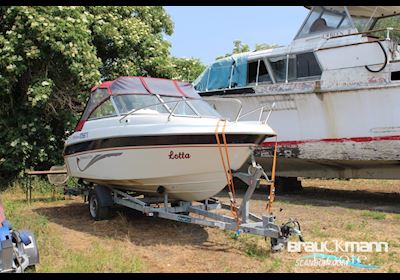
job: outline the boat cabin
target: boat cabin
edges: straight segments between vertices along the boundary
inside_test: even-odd
[[[74,131],[81,131],[86,121],[96,120],[106,118],[127,116],[131,114],[146,114],[155,115],[164,114],[177,116],[198,117],[211,117],[216,118],[220,116],[207,102],[203,101],[191,84],[187,82],[157,78],[143,77],[121,77],[113,81],[106,81],[99,85],[92,88],[90,96],[85,109]]]
[[[380,68],[387,58],[387,62],[400,59],[398,43],[400,22],[400,7],[384,6],[314,6],[307,7],[310,11],[290,45],[271,49],[237,54],[216,61],[205,69],[205,70],[193,83],[195,87],[203,96],[223,94],[252,93],[256,91],[254,87],[259,85],[274,84],[289,84],[295,82],[324,80],[324,71],[371,66],[372,72]],[[357,48],[338,49],[347,46],[355,46],[360,44],[366,44]],[[343,58],[339,62],[337,57]],[[325,77],[329,80],[329,74]]]

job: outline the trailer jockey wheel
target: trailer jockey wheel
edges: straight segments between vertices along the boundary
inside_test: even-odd
[[[95,189],[90,192],[89,197],[89,210],[91,217],[97,221],[102,220],[108,219],[110,215],[110,211],[109,206],[105,206],[102,202],[101,195]]]
[[[282,241],[277,239],[277,238],[271,238],[271,251],[274,252],[278,252],[283,250],[285,246],[286,245],[279,241]]]

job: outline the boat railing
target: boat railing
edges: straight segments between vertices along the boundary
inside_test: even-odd
[[[392,40],[391,33],[392,32],[400,32],[400,29],[398,28],[391,27],[387,27],[385,28],[375,29],[361,32],[346,34],[342,35],[334,36],[327,38],[327,40],[335,39],[338,38],[351,36],[358,35],[363,35],[381,32],[386,32],[386,36],[385,40]]]
[[[203,99],[206,101],[229,102],[234,102],[238,104],[240,106],[238,111],[234,119],[234,122],[237,122],[244,117],[252,114],[258,111],[260,111],[258,118],[258,121],[264,123],[262,124],[266,124],[275,106],[275,102],[273,102],[271,106],[267,105],[264,105],[250,111],[243,114],[243,105],[241,101],[241,100],[233,98],[210,98],[208,97]],[[264,112],[269,109],[271,109],[270,110],[266,118],[262,121],[262,116]]]
[[[266,124],[268,121],[273,110],[275,106],[275,102],[273,102],[271,106],[267,105],[262,106],[248,112],[237,117],[236,122],[240,120],[242,118],[258,111],[260,111],[258,119],[258,121],[264,123],[262,124]],[[269,111],[266,118],[262,121],[261,119],[263,114],[266,110],[268,107],[269,109]]]
[[[168,104],[172,103],[176,103],[172,110],[168,107],[169,111],[168,118],[169,121],[171,116],[184,117],[194,117],[198,118],[202,117],[190,104],[187,99],[180,99],[182,100],[166,101],[161,101],[161,99],[158,103],[148,104],[148,105],[133,109],[122,116],[119,121],[122,122],[122,120],[131,115],[141,110],[154,106]],[[272,106],[264,105],[243,114],[242,115],[243,106],[241,101],[237,99],[230,99],[232,98],[227,99],[223,98],[207,98],[203,101],[208,101],[215,100],[213,101],[233,102],[238,103],[240,107],[233,122],[237,122],[244,117],[256,112],[260,110],[258,121],[266,124],[275,106],[275,102],[272,103]],[[180,102],[185,102],[192,110],[196,115],[178,115],[174,113]],[[262,121],[261,119],[263,114],[269,107],[270,110],[266,118]]]

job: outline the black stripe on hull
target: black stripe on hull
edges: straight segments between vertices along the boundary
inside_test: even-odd
[[[180,145],[186,145],[217,144],[215,135],[166,135],[164,136],[138,136],[120,137],[100,139],[82,142],[70,145],[65,148],[64,153],[65,156],[88,151],[109,148],[139,146]],[[254,144],[259,145],[266,137],[266,135],[227,134],[226,135],[227,144]],[[222,136],[220,136],[221,143],[223,143]]]

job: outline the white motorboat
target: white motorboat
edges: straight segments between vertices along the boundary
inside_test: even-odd
[[[220,97],[241,100],[244,113],[264,104],[267,110],[274,101],[274,110],[268,123],[277,131],[278,141],[277,177],[311,177],[400,179],[399,165],[400,155],[400,51],[399,40],[400,6],[314,6],[306,8],[311,10],[290,45],[271,49],[237,54],[214,62],[202,73],[194,83],[201,96]],[[256,152],[257,161],[268,171],[272,163],[274,141],[267,139]],[[236,118],[231,104],[209,100],[221,115],[232,119]],[[250,119],[256,115],[248,115],[245,119]],[[275,32],[279,32],[278,22]]]
[[[220,138],[222,143],[222,123],[220,115],[200,97],[190,84],[181,81],[144,77],[121,77],[113,81],[104,82],[92,89],[90,98],[73,134],[65,142],[64,157],[69,175],[100,185],[106,185],[149,195],[160,195],[166,191],[170,198],[190,201],[206,199],[216,194],[226,186],[227,182],[220,152],[221,144],[217,144],[216,131],[218,123]],[[265,138],[275,136],[275,132],[264,122],[255,121],[235,122],[226,121],[224,126],[231,170],[237,170],[246,162],[254,147],[263,142]]]

